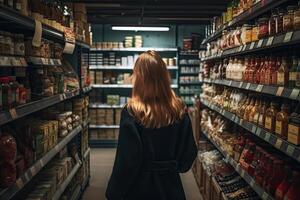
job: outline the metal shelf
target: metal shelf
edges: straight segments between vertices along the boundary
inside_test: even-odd
[[[178,84],[182,85],[199,85],[202,83],[200,82],[182,82]]]
[[[292,144],[287,141],[282,139],[274,134],[269,132],[266,130],[250,122],[244,120],[240,118],[236,115],[221,108],[215,105],[202,100],[201,101],[202,103],[209,108],[217,112],[229,120],[233,122],[242,127],[251,133],[255,135],[263,140],[275,148],[284,153],[288,156],[294,159],[299,162],[300,162],[300,147],[297,146]]]
[[[84,180],[82,186],[82,191],[83,193],[85,189],[88,185],[90,178],[90,177],[91,176],[87,175]]]
[[[211,136],[204,131],[202,129],[201,131],[211,142],[226,159],[225,159],[227,163],[231,164],[232,166],[235,170],[252,188],[259,196],[261,198],[264,200],[273,200],[273,197],[266,192],[261,186],[256,183],[255,179],[252,178],[240,165],[240,164],[235,161],[232,157],[227,154],[227,152],[222,149],[220,145],[216,144],[214,140],[210,137]]]
[[[61,196],[65,190],[66,188],[69,184],[79,169],[82,164],[81,163],[77,163],[73,168],[72,170],[62,184],[60,185],[59,186],[52,199],[53,200],[59,200]]]
[[[91,91],[92,90],[92,86],[88,86],[83,88],[82,89],[82,93],[87,93]]]
[[[133,70],[133,66],[102,66],[94,65],[90,65],[89,68],[91,70]],[[178,68],[178,66],[167,66],[167,69],[172,70],[177,70]]]
[[[58,152],[59,152],[82,130],[82,126],[79,126],[76,128],[64,138],[53,148],[41,158],[34,163],[22,176],[17,179],[15,184],[12,187],[4,189],[5,190],[0,191],[0,199],[4,199],[8,200],[13,198],[17,193],[23,189],[26,185],[28,183],[39,173],[42,168],[46,166],[48,162],[54,158]]]
[[[227,86],[230,87],[238,88],[255,92],[259,92],[259,93],[271,95],[286,98],[293,100],[297,100],[300,101],[300,89],[294,88],[288,88],[280,86],[273,86],[265,85],[250,83],[239,81],[234,81],[222,79],[214,79],[204,78],[203,82],[206,83],[210,83]]]
[[[29,16],[25,16],[16,11],[15,10],[3,5],[0,5],[0,20],[4,20],[6,23],[7,21],[12,28],[14,23],[15,26],[16,24],[18,29],[22,30],[23,33],[24,31],[25,30],[29,30],[33,32],[35,31],[35,20]],[[44,24],[42,24],[42,36],[50,37],[50,38],[60,42],[62,43],[65,42],[64,35],[64,33],[49,26]],[[78,41],[76,39],[76,45],[77,45],[83,48],[90,49],[89,45],[85,44],[84,42]]]
[[[125,106],[123,105],[111,105],[96,103],[90,103],[89,106],[89,108],[105,108],[109,109],[116,108],[122,108]]]
[[[130,89],[134,87],[132,85],[124,84],[95,84],[91,86],[94,88],[125,88]],[[174,88],[178,88],[178,85],[172,84],[171,87]]]
[[[83,121],[82,126],[83,128],[87,126],[90,122],[90,119]]]
[[[103,49],[91,48],[90,51],[120,51],[137,52],[144,52],[150,50],[152,50],[160,52],[177,52],[178,49],[176,48],[160,48],[148,47],[136,48],[132,47],[134,48],[119,48]]]
[[[184,64],[180,63],[179,66],[183,67],[181,66],[185,67],[183,66],[190,66],[199,67],[200,65],[200,63],[196,63],[194,64],[188,63]]]
[[[78,200],[81,194],[81,187],[82,186],[78,185],[77,186],[73,192],[72,197],[71,195],[71,200]]]
[[[85,160],[90,153],[91,149],[89,148],[88,148],[83,155],[83,157]]]
[[[115,148],[117,146],[118,142],[118,140],[101,139],[103,140],[99,139],[101,140],[90,140],[89,143],[92,148]]]
[[[181,71],[180,76],[184,76],[191,75],[198,76],[200,72],[182,72]]]
[[[30,63],[34,65],[45,66],[61,66],[62,64],[61,60],[59,59],[46,58],[38,57],[30,57],[26,60]]]
[[[289,0],[263,0],[258,3],[254,5],[254,6],[235,18],[229,23],[225,25],[214,33],[205,39],[203,40],[202,44],[208,43],[215,40],[220,37],[221,37],[223,30],[229,29],[230,28],[236,25],[242,24],[247,21],[254,19],[260,15],[269,11],[273,8],[274,8],[288,1]]]
[[[21,56],[12,56],[4,55],[0,55],[1,60],[5,61],[7,63],[0,63],[0,67],[27,67],[28,65],[27,61],[26,61],[25,57]]]
[[[89,125],[89,128],[92,129],[118,129],[121,127],[118,125]]]
[[[2,125],[14,120],[20,118],[38,111],[58,103],[76,96],[79,95],[79,91],[75,91],[73,92],[72,92],[56,95],[39,100],[22,105],[15,108],[13,108],[8,111],[6,111],[0,112],[0,125]]]

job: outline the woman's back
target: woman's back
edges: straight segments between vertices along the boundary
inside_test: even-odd
[[[119,199],[138,200],[185,200],[185,195],[182,186],[179,174],[181,172],[186,172],[191,166],[197,154],[197,149],[193,137],[190,119],[184,111],[186,107],[170,87],[171,81],[170,75],[165,64],[157,52],[152,51],[148,51],[139,56],[135,64],[133,72],[133,86],[132,97],[122,112],[120,126],[119,138],[114,167],[107,189],[106,195],[109,200]]]
[[[145,128],[136,121],[126,108],[122,112],[121,123],[121,127],[115,165],[113,171],[106,194],[108,199],[128,199],[133,200],[137,199],[150,200],[183,200],[185,197],[180,178],[179,173],[186,172],[191,166],[196,156],[197,151],[193,137],[190,119],[187,114],[179,121],[168,126],[155,129],[149,128]]]

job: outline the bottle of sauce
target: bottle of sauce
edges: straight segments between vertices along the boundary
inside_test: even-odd
[[[276,33],[276,22],[277,14],[276,10],[272,10],[272,16],[270,17],[268,26],[269,30],[269,34],[270,36],[274,36]]]
[[[255,101],[256,102],[254,97],[253,97],[250,102],[250,103],[245,109],[245,110],[244,114],[243,119],[249,121],[250,115],[252,109],[255,105]]]
[[[296,57],[297,56],[293,56],[293,60],[292,65],[289,71],[289,75],[288,86],[291,87],[295,87],[296,83],[297,71],[298,61]]]
[[[272,63],[272,58],[270,57],[268,61],[267,66],[265,72],[265,83],[266,85],[270,85],[271,83],[271,79],[272,77],[271,76],[273,67],[272,69],[272,67],[273,61]]]
[[[286,139],[287,139],[288,127],[288,121],[289,111],[289,107],[287,103],[283,103],[281,107],[281,111],[277,113],[276,118],[275,133],[279,135],[281,138]]]
[[[263,105],[259,108],[258,113],[259,111],[258,121],[258,125],[262,127],[264,127],[265,123],[265,115],[266,111],[269,106],[267,102],[268,101],[264,101],[263,99],[262,104]]]
[[[269,59],[267,56],[264,61],[263,66],[260,71],[260,84],[266,84],[266,77],[267,79],[266,75],[266,71],[268,67]]]
[[[282,9],[278,9],[278,14],[276,18],[275,19],[276,24],[275,25],[276,34],[280,34],[283,33],[283,21],[284,11]]]
[[[283,31],[286,32],[293,31],[294,27],[294,10],[297,8],[294,6],[288,6],[287,8],[287,12],[283,17]]]
[[[294,28],[295,30],[299,30],[300,28],[300,3],[298,0],[298,5],[294,12]]]
[[[284,197],[284,200],[298,200],[300,196],[300,175],[299,168],[298,170],[294,170],[293,173],[292,177],[291,184],[287,192]]]
[[[275,199],[278,200],[283,200],[284,198],[284,197],[288,191],[291,184],[291,178],[292,176],[291,169],[287,164],[284,168],[284,177],[283,179],[277,188],[275,194]]]
[[[289,118],[288,131],[288,142],[293,143],[291,144],[299,145],[300,143],[300,103],[298,103],[296,108],[292,113]]]
[[[250,103],[251,100],[249,96],[248,96],[245,102],[242,106],[238,112],[238,116],[241,118],[245,117],[244,116],[245,110]]]
[[[259,108],[261,105],[261,100],[257,98],[255,104],[250,113],[249,120],[251,122],[257,124],[258,122],[258,118],[259,114],[258,112]]]
[[[283,86],[287,86],[289,74],[289,70],[287,58],[285,56],[282,60],[280,68],[278,69],[277,76],[277,85]]]
[[[277,76],[278,70],[281,64],[281,58],[273,58],[271,62],[271,85],[277,85]]]
[[[261,78],[260,74],[261,76],[261,71],[264,66],[265,59],[263,58],[261,58],[261,60],[260,58],[256,64],[256,71],[257,69],[256,74],[256,83],[259,84],[261,79]]]
[[[265,128],[272,133],[275,131],[276,115],[278,112],[278,104],[274,102],[271,102],[271,103],[270,107],[266,110],[265,117]]]
[[[12,106],[14,107],[18,106],[19,102],[19,85],[16,80],[15,77],[9,77],[11,87],[12,93]]]

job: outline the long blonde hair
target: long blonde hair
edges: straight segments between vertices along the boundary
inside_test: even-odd
[[[165,63],[157,52],[153,51],[147,51],[140,55],[135,64],[133,71],[133,86],[132,97],[127,106],[137,121],[147,128],[158,128],[163,127],[169,125],[182,118],[184,113],[184,105],[180,98],[179,99],[171,88],[171,78]]]

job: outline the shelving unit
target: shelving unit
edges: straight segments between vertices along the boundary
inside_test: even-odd
[[[121,48],[103,49],[99,49],[91,48],[86,58],[89,62],[89,70],[95,71],[95,77],[99,71],[102,73],[101,76],[105,76],[105,73],[113,73],[117,74],[127,73],[131,73],[133,69],[133,65],[130,64],[117,66],[115,65],[108,65],[105,63],[103,58],[107,58],[108,54],[114,52],[115,54],[115,58],[137,55],[144,52],[148,50],[154,50],[160,53],[162,57],[165,56],[168,58],[178,57],[178,48],[164,48],[144,47],[141,48]],[[105,109],[104,113],[108,110],[113,113],[123,108],[123,105],[109,105],[104,102],[106,102],[105,97],[108,95],[118,95],[124,98],[129,97],[132,89],[134,85],[128,84],[103,84],[103,82],[96,81],[92,86],[93,90],[91,94],[102,96],[94,98],[96,102],[90,102],[89,109]],[[101,134],[97,133],[96,139],[91,139],[89,144],[93,147],[116,147],[117,141],[114,137],[110,137],[113,139],[102,138]],[[88,129],[93,129],[93,131],[112,131],[115,129],[119,129],[119,125],[92,124],[90,124]],[[170,72],[174,84],[170,85],[177,93],[178,87],[178,72],[179,66],[173,64],[176,66],[166,66]],[[120,103],[126,103],[121,101]]]
[[[202,100],[201,102],[206,106],[212,110],[215,111],[229,120],[242,127],[251,133],[260,138],[275,148],[284,153],[288,156],[299,162],[300,162],[300,147],[297,146],[292,144],[287,141],[282,139],[274,134],[269,132],[266,130],[250,122],[244,120],[240,118],[236,115],[221,108],[215,105]]]
[[[274,86],[258,84],[244,82],[240,81],[236,81],[221,79],[214,79],[204,78],[203,82],[206,83],[210,83],[220,85],[222,85],[230,87],[242,89],[254,92],[259,92],[259,93],[281,97],[293,100],[300,100],[300,89],[296,88],[288,88],[280,86]]]
[[[53,159],[63,149],[70,143],[75,144],[79,150],[81,143],[82,132],[88,124],[88,121],[84,121],[80,126],[76,127],[65,137],[59,140],[57,144],[49,151],[47,152],[31,166],[20,176],[17,179],[13,186],[0,190],[0,199],[25,199],[27,194],[33,189],[31,186],[35,178],[39,176],[39,174]],[[93,88],[89,87],[84,87],[80,84],[78,89],[64,93],[42,98],[16,107],[6,111],[0,111],[0,124],[1,128],[7,125],[12,126],[16,119],[22,120],[22,118],[28,117],[32,114],[57,104],[71,99],[75,97],[83,97]],[[0,3],[0,11],[1,31],[6,31],[14,33],[19,33],[27,37],[32,38],[34,34],[36,26],[35,20],[32,18],[21,14],[15,10]],[[8,66],[1,66],[1,69],[5,67],[19,67],[34,68],[38,67],[43,68],[55,66],[62,66],[62,60],[49,58],[17,56],[1,55],[10,61]],[[75,45],[75,49],[72,55],[64,56],[65,60],[72,59],[72,65],[80,78],[79,82],[81,83],[81,72],[82,67],[81,58],[83,51],[89,50],[90,46],[81,41],[76,40]],[[65,33],[42,23],[42,39],[46,39],[58,43],[63,46],[66,43],[65,38]],[[53,198],[54,199],[59,199],[71,180],[77,173],[82,163],[77,163],[65,181],[60,185]],[[78,199],[83,191],[81,187],[75,189],[73,199]],[[84,184],[87,184],[89,179],[86,179]],[[89,156],[88,152],[85,156]],[[13,61],[12,57],[16,58]]]
[[[199,73],[200,65],[199,63],[189,63],[189,60],[199,61],[199,54],[198,50],[189,51],[185,51],[181,50],[179,53],[179,62],[178,60],[179,66],[179,94],[187,106],[192,106],[193,104],[193,99],[195,95],[199,92],[200,94],[200,88],[197,93],[195,89],[201,87],[201,83],[198,78]],[[191,81],[184,80],[184,77],[192,77],[198,81],[193,80]],[[188,91],[190,92],[186,92],[186,90]]]
[[[231,28],[237,25],[239,25],[247,21],[254,19],[258,16],[269,11],[271,11],[271,9],[276,7],[288,1],[289,0],[263,0],[254,5],[254,6],[235,18],[229,23],[225,25],[214,33],[209,36],[204,40],[203,40],[202,44],[205,44],[215,40],[220,37],[221,37],[223,31]]]
[[[206,132],[202,130],[202,132],[209,140],[218,150],[224,157],[227,163],[229,163],[235,170],[251,187],[259,196],[261,199],[266,200],[273,200],[273,197],[267,193],[264,189],[259,186],[256,182],[240,165],[230,156],[222,149],[220,145],[216,144],[216,143]]]

